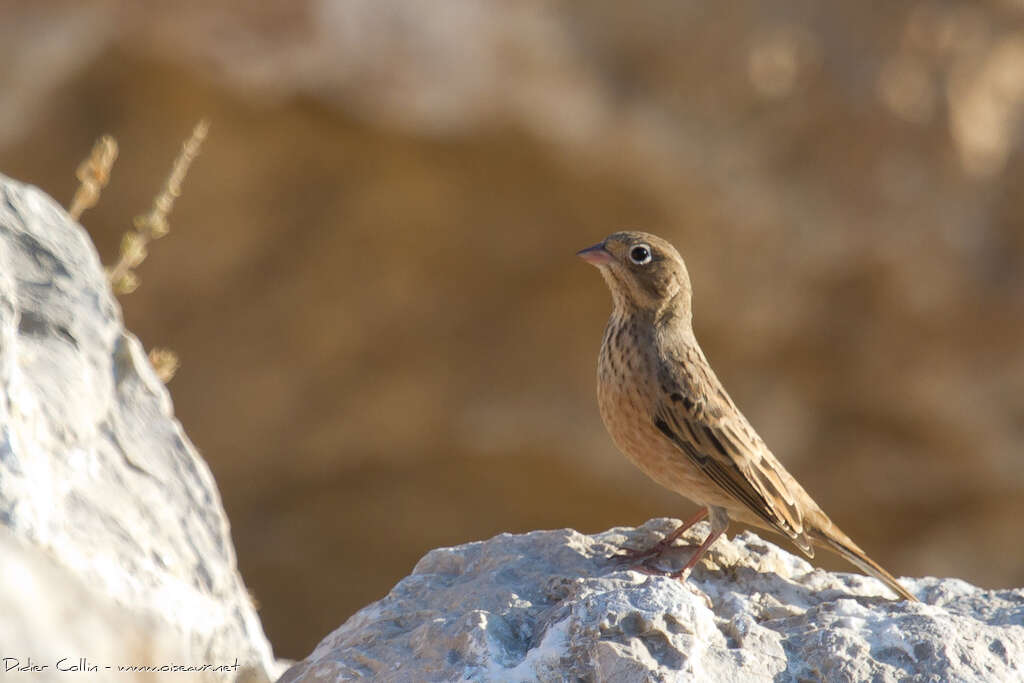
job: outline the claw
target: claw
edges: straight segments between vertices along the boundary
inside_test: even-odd
[[[622,553],[615,553],[613,557],[626,560],[653,559],[661,556],[682,534],[709,514],[708,508],[702,508],[693,517],[682,523],[671,533],[651,547],[645,550],[624,548]]]
[[[666,542],[668,537],[666,537],[651,547],[646,549],[641,549],[623,548],[621,553],[614,553],[613,557],[625,560],[636,560],[659,557],[671,546],[672,542]]]

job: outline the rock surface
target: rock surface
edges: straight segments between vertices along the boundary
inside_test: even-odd
[[[623,547],[647,547],[675,527],[676,520],[657,519],[637,528],[616,528],[590,537],[568,529],[497,536],[487,541],[433,550],[383,599],[364,608],[321,642],[310,656],[286,672],[281,681],[327,681],[363,677],[391,681],[552,681],[575,680],[624,681],[793,681],[1020,680],[1024,674],[1024,590],[985,591],[955,579],[910,579],[904,584],[923,601],[919,604],[891,600],[882,583],[858,574],[826,573],[748,532],[717,543],[687,583],[634,571],[622,560],[609,557]],[[660,560],[664,569],[681,565],[689,551],[680,548]],[[707,532],[706,524],[690,531],[691,542]]]
[[[156,377],[139,342],[125,330],[93,246],[83,230],[43,193],[0,176],[0,544],[4,559],[0,573],[0,640],[3,669],[35,665],[32,680],[65,680],[68,674],[57,669],[59,658],[69,667],[84,657],[101,674],[122,665],[179,666],[228,665],[227,672],[156,671],[160,680],[270,680],[275,668],[271,650],[238,571],[228,525],[212,475],[173,416],[169,394]],[[117,673],[116,680],[134,680],[130,674]]]

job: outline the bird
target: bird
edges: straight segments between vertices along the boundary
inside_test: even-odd
[[[701,506],[699,511],[650,549],[626,552],[627,557],[655,558],[667,550],[686,530],[707,517],[711,531],[682,569],[668,574],[682,581],[733,520],[782,534],[811,559],[816,546],[833,551],[869,575],[879,579],[904,600],[917,602],[917,598],[838,528],[770,450],[726,392],[693,334],[691,309],[692,291],[688,272],[680,253],[666,240],[642,231],[619,231],[576,254],[598,268],[611,292],[613,308],[604,332],[597,367],[597,397],[602,420],[616,446],[635,465],[657,483]]]

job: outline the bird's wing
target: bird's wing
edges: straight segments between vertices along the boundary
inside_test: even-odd
[[[718,486],[768,524],[787,536],[811,558],[814,553],[805,531],[801,499],[807,495],[777,460],[732,401],[711,369],[699,347],[689,347],[685,355],[664,359],[659,375],[660,395],[655,407],[654,425]]]

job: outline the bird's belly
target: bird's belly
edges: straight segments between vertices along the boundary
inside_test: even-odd
[[[646,404],[639,393],[623,389],[610,383],[598,382],[598,398],[602,419],[615,444],[628,459],[649,477],[661,485],[701,505],[721,505],[721,496],[714,484],[699,470],[685,454],[668,440],[654,425],[652,407]]]

